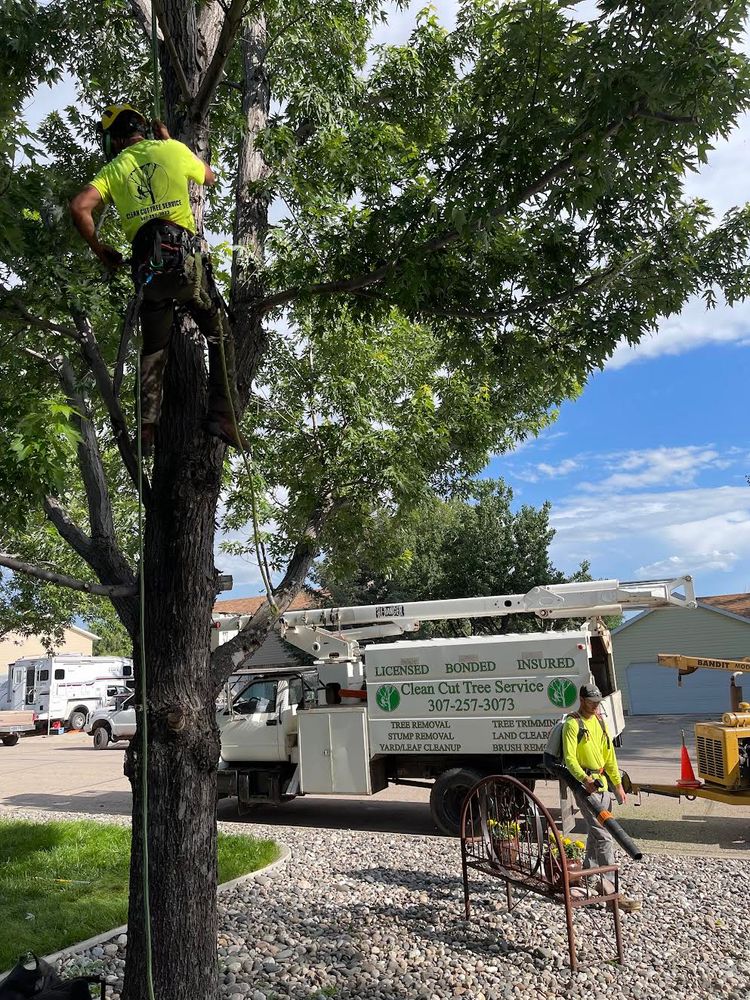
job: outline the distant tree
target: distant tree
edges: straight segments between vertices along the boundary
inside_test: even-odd
[[[323,561],[316,571],[321,585],[328,591],[332,605],[367,604],[525,593],[534,586],[590,579],[588,563],[583,563],[573,576],[567,576],[553,565],[548,551],[555,534],[549,523],[551,504],[545,503],[539,508],[525,504],[513,509],[513,490],[502,481],[483,480],[472,483],[462,496],[445,501],[434,495],[426,499],[406,518],[400,521],[377,517],[344,562]],[[459,635],[538,630],[541,623],[534,616],[526,615],[424,624],[421,635]],[[544,627],[571,627],[568,620]]]
[[[109,602],[99,601],[97,609],[87,621],[87,627],[100,637],[94,642],[94,656],[133,656],[133,642]]]

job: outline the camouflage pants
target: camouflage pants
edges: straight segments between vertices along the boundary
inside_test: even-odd
[[[211,294],[211,280],[203,266],[201,254],[195,254],[187,257],[182,267],[154,275],[144,288],[140,316],[142,339],[141,366],[141,403],[143,424],[157,424],[160,418],[163,386],[163,377],[173,330],[175,305],[185,306],[208,343],[208,416],[223,416],[231,412],[226,392],[219,345],[219,339],[222,334],[229,381],[235,412],[239,412],[236,387],[233,338],[224,310]]]

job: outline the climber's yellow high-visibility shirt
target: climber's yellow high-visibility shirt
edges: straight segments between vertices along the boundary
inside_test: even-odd
[[[192,180],[199,184],[205,182],[205,166],[186,145],[176,140],[144,140],[129,146],[103,167],[91,182],[106,203],[113,202],[116,208],[126,237],[131,243],[142,225],[154,218],[167,219],[194,234],[196,228],[189,198],[188,181]]]
[[[622,783],[613,745],[606,735],[598,718],[592,715],[589,719],[580,719],[584,727],[583,737],[579,740],[580,728],[579,715],[571,715],[565,720],[562,736],[562,746],[563,762],[565,766],[575,778],[582,782],[588,777],[587,771],[594,772],[594,776],[604,771],[614,787]]]

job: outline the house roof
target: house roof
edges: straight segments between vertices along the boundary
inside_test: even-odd
[[[253,615],[266,600],[266,595],[261,596],[217,601],[212,609],[215,615]],[[289,610],[301,610],[319,607],[322,602],[322,595],[314,591],[302,590],[295,598],[289,606]]]
[[[708,605],[722,611],[728,612],[742,617],[750,619],[750,593],[740,593],[738,594],[730,594],[700,597],[698,599],[699,604]]]
[[[696,598],[698,607],[750,623],[750,593],[741,593],[739,594],[715,595]],[[625,621],[611,632],[614,635],[624,630],[655,612],[652,608],[642,611]]]
[[[100,639],[100,636],[77,625],[70,625],[68,630],[75,632],[84,637],[95,641]]]

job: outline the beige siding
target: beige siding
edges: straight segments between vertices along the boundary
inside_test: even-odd
[[[622,687],[624,708],[629,711],[629,701],[626,680],[629,663],[643,663],[656,662],[657,653],[679,653],[687,655],[740,659],[750,655],[750,621],[741,621],[720,613],[700,607],[693,611],[675,608],[651,612],[612,636],[618,684]]]
[[[9,663],[21,658],[46,655],[47,651],[40,638],[35,636],[25,637],[10,632],[0,640],[0,684],[7,673],[5,669]],[[79,653],[85,655],[92,655],[93,649],[93,639],[73,629],[67,629],[64,634],[63,642],[55,648],[54,653]]]

